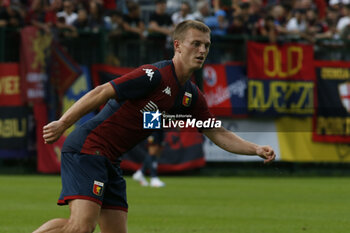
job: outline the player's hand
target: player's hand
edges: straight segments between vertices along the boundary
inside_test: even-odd
[[[45,142],[50,144],[53,143],[58,140],[65,130],[65,126],[63,122],[59,121],[54,121],[48,124],[43,127],[43,138]]]
[[[264,162],[265,164],[270,163],[274,160],[276,156],[274,150],[269,146],[259,146],[256,151],[257,155],[264,159]]]

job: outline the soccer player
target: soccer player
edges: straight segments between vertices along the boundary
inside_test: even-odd
[[[145,177],[145,175],[148,169],[150,170],[150,175],[151,177],[150,182],[150,186],[153,187],[164,187],[165,183],[159,179],[157,170],[158,166],[158,158],[162,152],[164,140],[163,142],[164,134],[163,130],[158,130],[151,135],[147,138],[147,144],[148,154],[145,156],[142,167],[133,174],[133,179],[137,181],[143,186],[148,186],[149,184]]]
[[[70,205],[70,219],[59,218],[48,221],[34,232],[54,232],[91,233],[98,223],[102,233],[127,233],[127,215],[128,207],[126,197],[126,186],[119,165],[119,157],[124,153],[151,134],[151,130],[143,129],[143,112],[152,112],[168,114],[187,114],[200,121],[204,121],[214,117],[209,111],[203,95],[199,90],[189,79],[194,71],[201,68],[209,51],[210,43],[210,29],[204,24],[198,21],[187,20],[177,25],[173,35],[174,55],[172,60],[159,62],[151,65],[144,65],[125,75],[95,88],[80,99],[57,120],[50,123],[43,128],[43,137],[46,143],[52,143],[58,139],[64,131],[84,115],[107,103],[98,115],[75,130],[68,136],[62,149],[61,165],[62,190],[58,201],[60,205]],[[229,152],[248,155],[257,155],[264,159],[265,164],[275,160],[275,154],[271,146],[260,146],[242,139],[232,132],[221,127],[215,128],[200,129],[205,135],[217,145]]]

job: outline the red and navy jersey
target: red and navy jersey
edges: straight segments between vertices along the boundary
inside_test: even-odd
[[[154,131],[147,129],[143,129],[143,111],[158,111],[169,114],[185,114],[190,115],[198,120],[206,120],[214,117],[209,111],[203,95],[198,88],[189,79],[185,84],[181,86],[176,76],[173,62],[170,60],[142,66],[125,75],[110,81],[116,93],[116,99],[109,100],[103,109],[93,118],[74,130],[67,138],[61,152],[78,152],[86,154],[98,154],[103,155],[114,161],[123,154],[132,148],[152,133]]]

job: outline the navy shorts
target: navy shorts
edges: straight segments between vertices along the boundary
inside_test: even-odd
[[[122,172],[119,166],[112,164],[106,157],[99,155],[89,155],[77,153],[71,153],[63,152],[61,159],[61,168],[62,190],[58,201],[58,205],[67,205],[69,200],[80,199],[90,200],[99,204],[102,208],[122,210],[128,212],[128,207],[126,195],[126,182],[122,176]]]

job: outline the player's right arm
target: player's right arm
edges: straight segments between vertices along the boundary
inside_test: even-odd
[[[67,110],[59,120],[50,123],[43,127],[43,137],[46,143],[52,143],[58,140],[58,139],[64,132],[68,128],[81,118],[83,116],[92,111],[96,109],[107,102],[111,98],[116,98],[116,93],[114,89],[110,83],[108,83],[98,86],[89,92],[81,98],[71,107]]]

